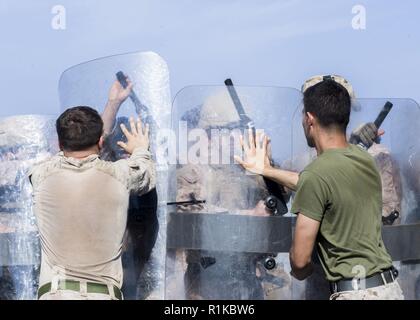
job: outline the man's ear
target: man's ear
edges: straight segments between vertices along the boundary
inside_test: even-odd
[[[102,135],[99,140],[98,145],[99,149],[102,149],[103,148],[104,140],[104,136]]]
[[[308,112],[306,112],[306,121],[308,126],[312,126],[313,125],[315,121],[313,120],[315,119],[312,113]]]

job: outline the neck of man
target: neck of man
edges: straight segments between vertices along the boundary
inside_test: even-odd
[[[69,157],[77,159],[82,159],[86,158],[91,155],[99,154],[99,147],[96,145],[87,149],[79,151],[69,151],[63,150],[64,155],[65,157]]]
[[[318,156],[322,154],[324,151],[332,149],[342,149],[346,148],[350,145],[347,141],[345,133],[342,132],[336,129],[326,130],[319,130],[319,134],[315,140],[315,147],[317,151]]]

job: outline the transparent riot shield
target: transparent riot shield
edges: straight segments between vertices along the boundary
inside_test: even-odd
[[[420,293],[420,161],[420,145],[417,133],[420,128],[420,107],[413,99],[398,99],[372,98],[370,99],[357,99],[358,109],[352,110],[347,133],[349,138],[352,131],[362,124],[370,122],[380,123],[380,128],[386,132],[367,150],[374,158],[381,176],[383,204],[382,214],[384,242],[399,271],[399,282],[407,299],[420,299]],[[292,163],[291,167],[296,171],[300,171],[316,157],[316,151],[308,148],[302,127],[302,112],[296,112],[293,122]],[[323,279],[323,272],[318,264],[317,274],[306,281],[305,298],[325,299],[329,296],[328,284]]]
[[[163,142],[159,137],[159,132],[169,128],[170,124],[171,100],[169,82],[169,74],[166,62],[157,54],[150,52],[117,55],[98,59],[77,65],[66,70],[61,76],[59,86],[60,101],[62,110],[75,106],[91,106],[102,112],[107,103],[109,90],[115,81],[119,80],[122,86],[126,75],[134,85],[130,95],[120,108],[117,114],[112,132],[106,140],[105,145],[101,158],[107,160],[114,161],[126,156],[116,142],[125,140],[120,128],[119,123],[128,123],[128,118],[140,116],[142,120],[150,125],[151,139],[151,149],[154,159],[157,163],[157,188],[146,195],[140,196],[133,193],[130,197],[127,228],[123,254],[124,282],[122,289],[125,299],[163,299],[164,260],[165,256],[167,167],[165,151],[161,152]]]
[[[34,299],[36,295],[40,258],[40,251],[37,230],[32,209],[31,188],[28,176],[29,169],[34,164],[47,158],[58,151],[55,129],[55,117],[32,115],[14,116],[0,119],[0,250],[0,300],[9,299]]]
[[[271,158],[274,165],[280,165],[292,157],[292,118],[301,101],[301,93],[295,89],[272,87],[235,87],[229,86],[193,86],[182,89],[175,97],[172,110],[173,148],[169,155],[172,163],[169,174],[166,275],[165,299],[283,299],[299,298],[299,292],[294,290],[293,281],[289,274],[290,270],[288,255],[292,237],[292,218],[288,213],[288,194],[286,190],[270,183],[260,176],[248,173],[234,160],[233,155],[241,155],[239,136],[243,133],[246,141],[249,130],[253,135],[261,130],[271,138]]]

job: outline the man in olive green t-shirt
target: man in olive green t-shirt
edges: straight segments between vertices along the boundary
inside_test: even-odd
[[[298,214],[293,243],[290,252],[291,274],[300,281],[311,275],[313,269],[311,260],[312,250],[316,247],[327,279],[330,283],[332,299],[352,300],[357,299],[404,299],[403,295],[396,278],[398,273],[392,266],[392,261],[384,246],[381,233],[382,192],[381,179],[373,158],[359,146],[349,144],[346,139],[346,129],[350,118],[351,102],[348,92],[342,85],[330,78],[326,78],[304,90],[303,128],[309,146],[317,149],[318,157],[299,174],[272,167],[267,152],[269,139],[258,134],[254,142],[250,134],[249,143],[244,146],[246,159],[236,158],[248,171],[260,174],[285,186],[296,192],[291,212]]]
[[[301,213],[307,217],[320,223],[317,244],[318,251],[328,280],[335,281],[345,278],[352,278],[359,272],[357,266],[363,267],[369,275],[391,268],[392,261],[383,244],[381,233],[381,222],[379,213],[381,212],[381,180],[372,157],[358,146],[350,145],[348,147],[325,150],[321,155],[301,172],[297,186],[297,190],[292,207],[291,213]]]

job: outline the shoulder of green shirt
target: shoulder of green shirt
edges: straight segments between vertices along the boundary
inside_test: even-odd
[[[291,211],[293,213],[300,213],[308,217],[317,221],[321,221],[324,211],[324,206],[329,198],[330,189],[327,182],[322,176],[312,169],[308,168],[303,171],[300,175],[296,192]]]

